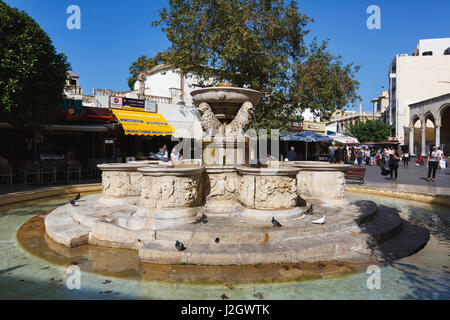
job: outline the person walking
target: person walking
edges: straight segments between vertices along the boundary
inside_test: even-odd
[[[367,148],[365,151],[365,162],[368,167],[370,164],[370,150]]]
[[[375,149],[371,149],[370,154],[370,158],[371,166],[375,166],[376,164],[376,159],[377,153]]]
[[[433,146],[427,158],[428,174],[427,182],[435,182],[436,172],[439,166],[440,157],[440,153],[437,151],[436,146]]]
[[[443,162],[443,152],[439,146],[437,151],[439,155],[439,171],[441,171],[442,167],[446,168],[446,164],[444,163]]]
[[[391,181],[397,181],[398,175],[398,170],[400,158],[400,156],[398,152],[398,150],[393,150],[391,154],[390,152],[389,158],[389,162],[390,174]],[[395,175],[395,179],[394,177]]]
[[[404,166],[408,166],[409,164],[409,153],[407,152],[406,151],[403,155],[403,164]]]
[[[362,165],[363,157],[363,150],[361,149],[359,149],[357,153],[357,156],[358,166],[361,166]]]

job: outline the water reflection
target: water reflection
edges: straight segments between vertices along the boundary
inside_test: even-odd
[[[131,250],[106,248],[86,245],[71,250],[45,237],[41,214],[67,202],[70,197],[29,202],[0,208],[0,247],[2,254],[0,261],[0,298],[62,299],[126,299],[130,298],[159,299],[220,299],[223,294],[232,299],[450,299],[449,224],[450,213],[448,209],[414,202],[365,195],[354,199],[366,199],[375,201],[379,204],[397,208],[401,211],[403,216],[423,225],[431,231],[431,238],[426,247],[417,254],[395,262],[382,268],[382,289],[369,291],[366,286],[367,276],[365,272],[351,273],[353,266],[330,263],[322,265],[281,265],[265,266],[193,268],[189,266],[158,266],[140,263],[135,252]],[[83,273],[83,289],[79,291],[69,291],[64,287],[65,266],[77,264],[88,273]],[[308,277],[322,269],[331,276],[337,273],[351,272],[344,276],[307,281]],[[279,280],[284,279],[305,279],[284,283],[260,283],[265,279]],[[39,258],[32,258],[17,246],[20,241],[28,251]],[[14,241],[16,232],[25,221],[21,229],[27,237],[18,234],[19,242]]]

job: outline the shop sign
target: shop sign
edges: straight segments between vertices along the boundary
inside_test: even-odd
[[[145,100],[136,99],[128,98],[123,98],[123,109],[127,110],[140,111],[145,111]]]
[[[156,113],[157,111],[157,105],[155,101],[151,101],[147,100],[145,102],[145,112]]]
[[[324,135],[326,134],[326,126],[325,122],[320,122],[304,121],[303,124],[303,131],[310,131],[318,133]]]
[[[116,97],[112,96],[111,98],[110,96],[110,108],[113,109],[122,109],[123,107],[123,98],[119,97]]]

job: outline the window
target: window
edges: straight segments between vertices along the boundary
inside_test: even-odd
[[[425,51],[427,52],[423,52],[422,55],[423,56],[432,56],[433,54],[433,52],[431,51]]]
[[[75,85],[73,86],[77,85],[77,81],[72,79],[70,81],[70,85]]]
[[[448,48],[444,51],[444,55],[450,55],[450,47]]]

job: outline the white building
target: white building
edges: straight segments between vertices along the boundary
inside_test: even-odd
[[[427,119],[420,119],[423,121],[416,121],[417,119],[410,111],[410,105],[414,104],[450,93],[450,38],[438,39],[420,40],[414,51],[412,56],[405,54],[397,55],[392,62],[389,69],[389,105],[385,112],[383,117],[387,123],[391,126],[392,131],[392,135],[398,138],[401,145],[410,145],[410,127],[412,136],[428,131],[427,130],[431,132],[425,143],[428,145],[435,143],[435,132],[434,128],[435,124]],[[411,154],[423,153],[426,146],[414,146],[415,139],[413,139],[413,145],[409,146]]]
[[[162,99],[167,100],[163,103],[169,103],[183,105],[194,105],[192,97],[190,93],[194,90],[199,88],[200,78],[191,74],[184,75],[183,77],[175,67],[168,65],[160,65],[149,70],[142,72],[139,76],[139,80],[135,82],[134,89],[140,96],[150,97],[158,101]],[[305,121],[320,121],[320,117],[316,116],[311,110],[307,109],[301,115]],[[212,84],[215,79],[213,77],[204,82],[206,86]],[[142,88],[142,83],[144,84]]]
[[[200,81],[198,77],[191,74],[182,75],[176,68],[170,65],[160,65],[143,72],[139,75],[139,79],[135,83],[134,90],[142,95],[153,97],[163,98],[175,104],[194,105],[193,100],[190,94],[193,90],[198,89],[198,85]],[[205,83],[207,84],[211,83],[215,79],[211,78]]]

